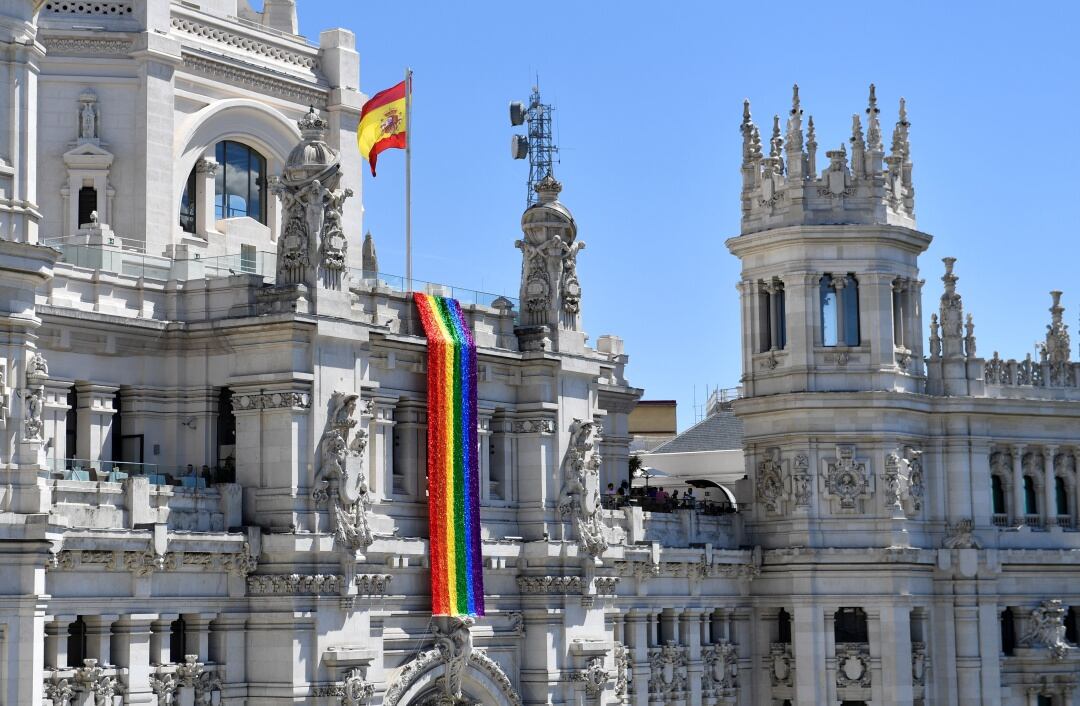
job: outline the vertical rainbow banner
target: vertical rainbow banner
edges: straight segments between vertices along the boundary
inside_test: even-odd
[[[428,342],[427,456],[432,613],[437,616],[484,615],[484,596],[480,537],[476,374],[476,345],[458,302],[453,299],[416,292],[414,298]]]

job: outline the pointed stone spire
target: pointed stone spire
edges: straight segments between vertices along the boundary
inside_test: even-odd
[[[852,119],[852,135],[850,139],[852,147],[851,165],[852,171],[856,176],[862,176],[865,174],[864,167],[864,158],[866,147],[863,136],[862,124],[858,114],[853,114]]]
[[[891,153],[895,156],[902,156],[905,160],[909,158],[910,147],[908,139],[908,128],[911,126],[907,119],[906,102],[902,96],[899,102],[899,111],[898,120],[894,129],[891,148]]]
[[[743,115],[740,129],[743,139],[743,167],[756,163],[753,157],[753,152],[752,147],[753,137],[756,127],[752,120],[749,99],[745,99],[743,106]]]
[[[882,151],[883,147],[879,119],[880,110],[877,106],[876,91],[875,85],[871,83],[869,89],[868,105],[866,112],[868,118],[867,141],[867,148],[872,151]]]
[[[802,114],[797,84],[794,84],[793,89],[792,107],[790,111],[787,126],[786,138],[787,170],[789,178],[798,181],[804,177],[805,157],[803,150]]]
[[[377,276],[379,269],[375,243],[372,235],[369,230],[365,235],[362,247],[362,271],[365,278]]]
[[[814,123],[813,116],[809,116],[808,121],[807,140],[806,144],[807,150],[807,167],[808,174],[812,177],[817,177],[816,160],[817,145],[816,138],[816,133]]]

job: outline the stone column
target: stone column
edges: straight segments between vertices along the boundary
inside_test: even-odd
[[[203,238],[207,238],[208,234],[216,231],[216,178],[218,171],[226,167],[216,162],[215,146],[210,146],[196,162],[194,169],[196,173],[195,184],[197,193],[189,195],[196,203],[196,234]]]
[[[890,604],[881,606],[877,612],[876,618],[879,623],[880,642],[870,648],[878,650],[880,657],[883,692],[887,697],[888,703],[895,706],[905,706],[913,703],[912,659],[910,617],[910,608],[905,605]]]
[[[112,641],[112,624],[119,619],[119,615],[111,614],[102,615],[84,616],[84,621],[86,625],[86,658],[97,659],[100,666],[112,665],[111,645]]]
[[[135,182],[146,187],[136,190],[129,206],[133,212],[134,231],[125,237],[144,240],[148,252],[162,252],[172,241],[175,226],[163,230],[161,223],[175,224],[177,216],[173,190],[175,89],[174,70],[181,63],[180,42],[170,36],[170,13],[168,5],[152,0],[135,0],[133,18],[139,25],[137,48],[132,54],[136,62],[138,79],[134,105],[136,118],[133,137],[134,143],[146,147],[132,157]]]
[[[982,706],[1001,706],[1000,614],[999,607],[994,596],[980,595],[978,599],[978,618],[980,647]],[[935,661],[933,654],[927,653],[927,682],[928,688],[944,671],[937,673],[928,670]]]
[[[630,609],[626,614],[626,636],[627,644],[630,654],[631,667],[633,675],[631,701],[636,706],[648,706],[648,684],[650,673],[648,650],[650,643],[649,633],[651,615],[647,611],[640,609]]]
[[[43,673],[41,668],[45,658],[45,634],[46,616],[39,606],[39,595],[44,592],[44,570],[42,567],[38,595],[18,599],[5,605],[5,626],[0,637],[3,647],[4,691],[1,695],[4,704],[41,704],[43,697]],[[26,572],[30,567],[5,562],[5,572]]]
[[[149,662],[150,666],[171,664],[170,643],[172,622],[179,618],[179,614],[161,614],[151,621],[151,632],[149,640]]]
[[[792,625],[792,633],[796,683],[794,703],[800,706],[816,706],[827,703],[826,640],[824,614],[821,607],[812,603],[796,603],[793,610]]]
[[[704,669],[701,657],[701,621],[703,614],[702,609],[689,609],[682,612],[680,630],[681,643],[687,645],[690,662],[688,669],[688,704],[700,704],[702,700],[702,680]]]
[[[117,666],[127,668],[127,703],[150,703],[155,700],[150,696],[152,692],[149,683],[151,671],[151,647],[152,627],[158,616],[154,614],[133,614],[122,617],[113,627],[115,638],[115,652],[113,658]]]
[[[67,649],[69,624],[75,620],[74,614],[66,616],[54,616],[46,619],[45,630],[44,651],[46,668],[62,669],[68,666]]]
[[[1026,448],[1024,444],[1015,444],[1012,449],[1013,463],[1012,479],[1013,491],[1013,501],[1014,525],[1017,526],[1023,525],[1025,521],[1025,499],[1023,473],[1023,469],[1022,465],[1024,452]]]
[[[512,423],[513,443],[516,448],[518,493],[520,531],[525,541],[542,539],[545,534],[556,538],[561,530],[561,523],[552,515],[561,485],[558,477],[562,460],[559,454],[559,437],[554,419],[533,412],[527,417],[520,414]],[[554,522],[548,526],[549,508]]]
[[[307,517],[310,511],[309,487],[317,460],[316,450],[312,448],[311,381],[298,379],[259,383],[255,385],[229,385],[233,391],[233,408],[237,423],[236,436],[236,480],[245,490],[245,522],[278,529],[286,529],[304,525],[301,516]]]
[[[51,439],[51,445],[47,450],[50,471],[59,471],[64,469],[64,459],[73,457],[74,451],[66,448],[67,436],[67,414],[70,409],[68,402],[68,392],[72,386],[71,382],[62,381],[46,380],[44,384],[45,392],[44,418],[45,428],[44,436],[47,441]]]
[[[400,477],[391,479],[390,489],[394,495],[416,501],[423,501],[427,482],[427,421],[426,402],[422,400],[406,398],[400,400],[394,412],[394,432],[395,446],[394,472]]]
[[[742,343],[743,377],[748,387],[745,394],[753,396],[753,357],[760,349],[759,340],[760,317],[758,317],[757,288],[755,283],[750,280],[743,280],[736,286],[740,294]]]
[[[769,350],[776,350],[780,348],[779,294],[781,287],[778,280],[775,279],[765,284],[764,291],[767,293],[769,305]]]
[[[39,63],[43,56],[41,44],[36,41],[37,33],[35,10],[38,3],[33,0],[5,0],[0,6],[0,74],[0,88],[4,109],[0,111],[0,195],[0,222],[6,239],[23,243],[37,243],[40,214],[36,199],[38,156],[38,89]]]
[[[845,299],[846,275],[832,275],[831,283],[836,293],[836,318],[837,346],[847,346],[846,332]]]
[[[96,464],[100,461],[108,462],[112,460],[112,419],[116,411],[114,407],[115,395],[119,388],[114,386],[89,383],[76,383],[78,399],[77,415],[78,439],[77,458]]]
[[[491,457],[490,448],[492,443],[491,416],[487,414],[480,414],[478,421],[478,447],[476,451],[478,456],[480,495],[481,502],[486,504],[492,499],[491,488]]]
[[[221,614],[214,622],[211,634],[211,655],[214,661],[219,667],[219,672],[224,685],[243,684],[246,680],[246,627],[247,617],[243,614]]]
[[[210,624],[216,617],[216,613],[199,613],[185,616],[185,625],[187,630],[186,639],[186,654],[198,654],[198,661],[205,663],[209,661],[209,634]]]
[[[981,686],[981,670],[979,628],[979,611],[974,593],[975,581],[958,581],[953,584],[958,594],[954,598],[954,613],[956,641],[956,681],[960,706],[972,706],[984,704]]]
[[[1047,529],[1057,524],[1056,481],[1054,462],[1057,446],[1048,445],[1042,448],[1044,470],[1043,475],[1043,509],[1044,525]]]

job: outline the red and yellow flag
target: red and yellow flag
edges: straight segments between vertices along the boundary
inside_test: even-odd
[[[372,176],[376,175],[376,165],[378,154],[387,149],[394,148],[405,149],[407,137],[407,82],[403,81],[397,85],[373,95],[365,104],[362,109],[357,135],[360,152],[370,165]]]

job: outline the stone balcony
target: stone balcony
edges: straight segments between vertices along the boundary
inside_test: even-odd
[[[151,484],[149,477],[131,476],[120,482],[51,479],[47,481],[51,493],[53,522],[73,528],[94,529],[131,529],[153,525],[166,525],[170,531],[223,532],[242,526],[242,494],[240,485],[227,483],[202,488]]]

